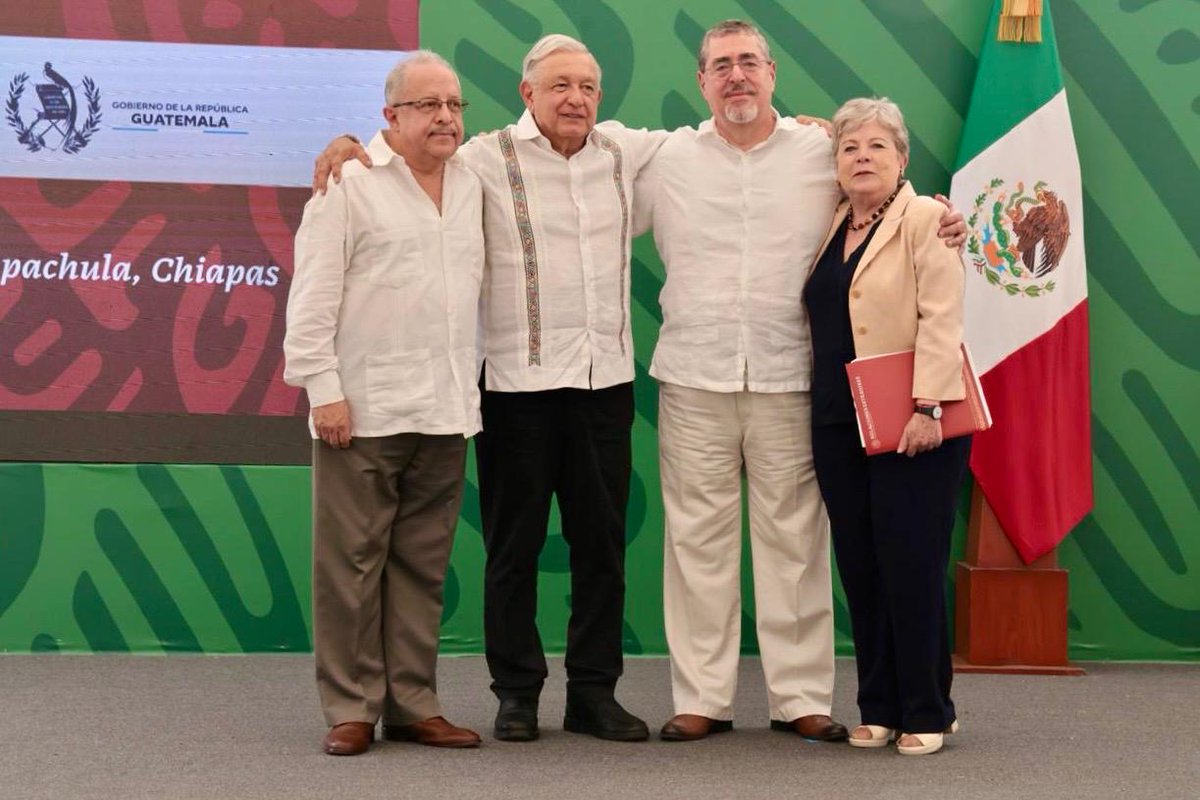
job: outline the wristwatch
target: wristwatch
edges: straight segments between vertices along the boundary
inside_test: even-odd
[[[920,414],[925,415],[936,421],[941,419],[942,415],[942,409],[940,405],[927,406],[925,405],[916,404],[914,408],[914,412]]]

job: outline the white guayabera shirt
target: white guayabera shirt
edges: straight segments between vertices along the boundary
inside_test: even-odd
[[[477,136],[459,150],[460,157],[479,176],[484,192],[484,226],[487,257],[482,306],[487,389],[508,392],[537,391],[561,388],[602,388],[634,380],[633,347],[629,315],[630,260],[634,207],[633,181],[668,134],[627,128],[616,122],[601,123],[590,133],[583,149],[568,159],[555,152],[528,111],[500,132]]]
[[[653,226],[655,242],[666,269],[666,281],[660,299],[664,319],[649,374],[661,381],[714,392],[754,391],[766,394],[810,389],[811,345],[807,317],[801,299],[804,283],[828,229],[839,196],[831,141],[821,129],[778,116],[770,138],[745,152],[721,138],[712,120],[673,132],[638,178],[635,199],[637,233]]]
[[[308,201],[296,238],[295,266],[287,310],[285,382],[305,388],[312,407],[345,399],[349,403],[352,436],[374,437],[406,432],[473,435],[481,429],[476,352],[478,305],[483,266],[482,201],[478,179],[455,156],[445,167],[441,215],[401,159],[378,132],[366,148],[375,166],[368,170],[356,162],[345,164],[342,181]]]

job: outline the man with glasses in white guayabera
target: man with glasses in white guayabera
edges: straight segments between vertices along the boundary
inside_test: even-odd
[[[467,438],[481,430],[475,347],[478,301],[483,270],[482,201],[478,179],[454,157],[463,136],[461,88],[450,65],[431,51],[418,51],[390,71],[385,87],[387,125],[368,144],[376,169],[351,165],[340,185],[308,202],[296,237],[295,268],[287,309],[285,381],[307,390],[313,437],[313,625],[318,694],[329,729],[322,746],[329,755],[358,755],[369,748],[381,718],[384,738],[441,747],[476,747],[480,736],[444,720],[436,692],[436,669],[444,582],[463,492]]]

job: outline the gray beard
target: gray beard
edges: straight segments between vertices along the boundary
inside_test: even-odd
[[[728,122],[735,124],[747,124],[755,121],[758,115],[758,106],[752,104],[748,106],[725,106],[724,115]]]

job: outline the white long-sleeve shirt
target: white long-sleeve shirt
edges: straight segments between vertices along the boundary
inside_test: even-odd
[[[659,298],[664,319],[649,374],[661,381],[716,392],[751,391],[773,393],[810,389],[811,349],[807,318],[801,299],[805,279],[826,233],[839,196],[830,139],[817,126],[801,126],[792,118],[778,118],[771,137],[745,152],[723,140],[711,119],[694,128],[675,129],[638,178],[635,204],[637,233],[653,226],[655,242],[666,269],[666,282]]]
[[[305,388],[311,407],[346,399],[349,405],[352,436],[375,437],[405,432],[472,435],[481,429],[476,354],[478,306],[483,267],[482,196],[478,179],[455,156],[445,166],[441,214],[402,160],[378,132],[366,148],[376,166],[368,171],[356,162],[345,164],[342,181],[308,201],[296,238],[295,265],[287,311],[285,382]]]
[[[574,388],[602,388],[633,380],[634,368],[629,306],[630,264],[635,179],[667,133],[628,129],[616,122],[603,122],[591,132],[582,150],[568,158],[554,151],[528,111],[501,132],[474,137],[458,153],[481,180],[484,194],[484,228],[487,255],[482,306],[487,389],[508,392]]]

